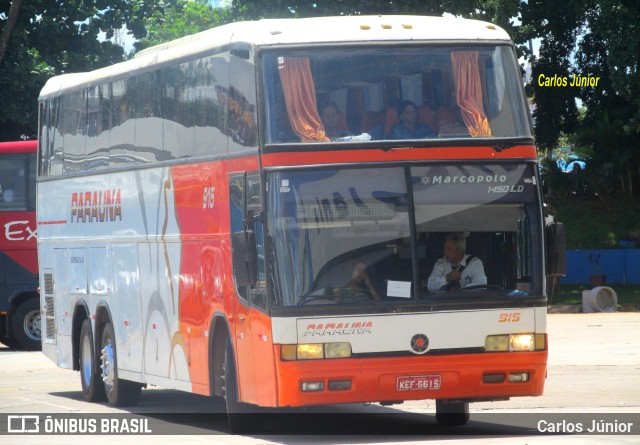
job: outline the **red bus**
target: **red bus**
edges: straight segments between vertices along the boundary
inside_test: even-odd
[[[231,427],[236,432],[257,417],[241,415],[256,408],[435,399],[437,420],[460,425],[469,419],[469,402],[542,395],[547,369],[545,274],[558,267],[554,255],[545,256],[545,226],[535,144],[513,43],[505,32],[491,24],[459,19],[406,16],[402,17],[340,17],[234,23],[141,52],[132,60],[92,72],[61,76],[49,80],[40,95],[38,206],[39,254],[44,353],[60,367],[78,370],[85,399],[123,405],[136,403],[145,383],[225,398]],[[454,268],[441,260],[452,233],[456,235],[455,251],[462,254],[449,288],[433,287],[437,267]]]
[[[35,221],[36,175],[36,161],[37,141],[0,142],[0,335],[0,342],[11,347],[16,347],[28,350],[40,349],[41,339],[40,322],[41,318],[38,293],[37,234]]]

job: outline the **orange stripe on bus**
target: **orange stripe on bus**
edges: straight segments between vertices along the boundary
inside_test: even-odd
[[[490,147],[468,147],[410,148],[400,148],[387,151],[377,150],[340,150],[326,151],[269,153],[263,155],[263,167],[323,164],[377,162],[409,161],[452,160],[523,159],[537,159],[537,154],[534,145],[521,145],[498,151]]]

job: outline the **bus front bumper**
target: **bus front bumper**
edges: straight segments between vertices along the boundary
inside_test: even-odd
[[[276,360],[278,406],[285,407],[342,403],[397,402],[408,400],[439,399],[478,401],[497,400],[520,396],[542,396],[546,374],[548,350],[532,352],[481,353],[449,355],[335,359],[283,361]]]

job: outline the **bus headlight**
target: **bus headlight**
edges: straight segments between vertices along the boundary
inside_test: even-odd
[[[538,334],[528,333],[526,334],[508,334],[487,336],[485,342],[485,350],[488,352],[512,352],[525,351],[544,350],[545,346],[545,341],[544,334]]]
[[[486,337],[485,344],[485,350],[488,352],[505,352],[509,350],[509,335],[492,335]]]
[[[350,343],[326,343],[325,346],[325,358],[347,358],[351,356],[351,348]]]
[[[509,340],[510,346],[510,351],[533,351],[535,346],[535,340],[533,334],[519,334],[517,335],[511,335]]]
[[[314,359],[333,358],[346,358],[351,357],[351,348],[350,343],[344,343],[306,344],[291,344],[281,345],[281,358],[286,361]]]
[[[324,349],[323,344],[299,344],[297,347],[297,359],[320,359],[324,357]]]

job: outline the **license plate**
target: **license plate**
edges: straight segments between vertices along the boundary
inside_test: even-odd
[[[422,376],[401,376],[397,377],[397,390],[400,391],[427,390],[438,390],[441,386],[441,375],[424,375]]]

